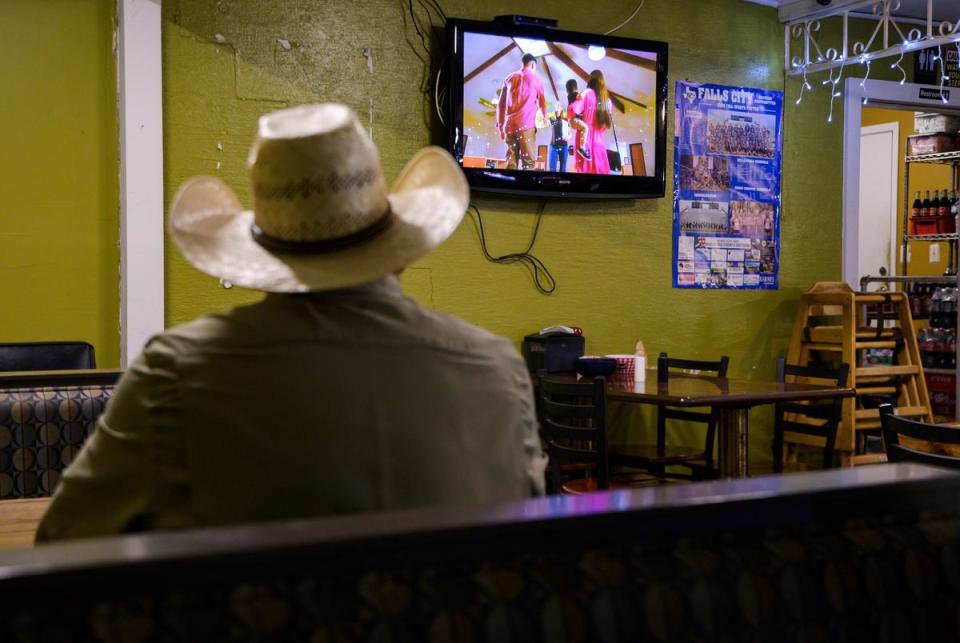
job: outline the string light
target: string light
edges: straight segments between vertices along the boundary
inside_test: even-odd
[[[803,80],[798,98],[796,101],[796,105],[800,105],[805,90],[812,90],[812,87],[809,82],[807,76],[807,67],[805,64],[802,69],[803,75]],[[957,46],[960,47],[960,45]]]
[[[870,72],[871,62],[869,57],[865,54],[860,57],[860,63],[866,65],[866,69],[864,78],[860,81],[860,86],[864,91],[864,96],[862,100],[863,105],[868,105],[868,99],[866,95],[866,83],[869,78]]]
[[[841,56],[840,59],[841,63],[839,69],[838,75],[834,80],[831,69],[829,78],[821,83],[825,85],[831,84],[830,90],[831,94],[830,103],[830,108],[827,122],[832,124],[832,119],[835,99],[841,97],[841,92],[836,89],[837,86],[842,77],[844,66],[847,58]]]
[[[949,78],[946,74],[945,61],[943,55],[941,46],[939,44],[937,48],[937,53],[933,58],[934,61],[939,61],[940,65],[940,75],[939,90],[941,99],[943,103],[948,103],[948,100],[944,92],[944,84]]]
[[[874,39],[865,45],[861,42],[854,43],[850,57],[845,55],[847,44],[846,22],[844,26],[844,49],[840,51],[833,47],[822,53],[818,45],[816,58],[812,62],[809,50],[804,58],[798,55],[791,60],[793,68],[791,75],[802,75],[802,83],[794,104],[801,105],[806,93],[813,89],[808,79],[809,65],[829,67],[828,77],[820,81],[830,89],[830,104],[827,122],[832,124],[836,98],[843,97],[843,91],[839,86],[843,76],[844,67],[848,64],[860,64],[865,66],[865,72],[859,83],[862,93],[862,105],[868,105],[867,84],[871,79],[873,57],[885,58],[899,54],[895,61],[889,64],[889,68],[900,72],[899,86],[906,85],[907,73],[903,65],[906,54],[915,51],[929,52],[930,64],[939,62],[939,88],[940,98],[944,104],[950,104],[948,88],[952,80],[947,67],[948,51],[945,56],[944,43],[948,49],[951,43],[955,46],[958,63],[960,63],[960,20],[955,26],[947,21],[940,26],[940,37],[936,38],[917,29],[912,29],[905,35],[890,18],[883,18],[896,28],[902,43],[880,52],[864,51]],[[795,37],[804,35],[794,27],[793,32]],[[899,0],[886,0],[886,3],[899,5]],[[808,39],[811,32],[810,22],[806,27]],[[835,78],[833,68],[838,70]]]
[[[901,66],[905,53],[904,47],[900,47],[900,55],[896,62],[889,66],[892,69],[897,69],[901,72],[902,76],[901,80],[899,82],[900,85],[904,85],[906,80],[907,76],[905,69]],[[908,45],[908,41],[904,41],[904,46]]]

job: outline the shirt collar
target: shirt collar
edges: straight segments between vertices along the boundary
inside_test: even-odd
[[[398,277],[393,274],[388,274],[374,281],[359,285],[339,289],[292,294],[280,293],[268,293],[268,298],[290,296],[302,296],[319,299],[330,298],[360,298],[383,297],[403,297],[403,292]]]

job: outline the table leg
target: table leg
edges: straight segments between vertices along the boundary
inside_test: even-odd
[[[741,478],[748,477],[748,408],[720,408],[718,427],[718,439],[719,447],[718,462],[720,478],[728,478],[732,477]]]

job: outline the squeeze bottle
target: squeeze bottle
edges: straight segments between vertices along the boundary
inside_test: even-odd
[[[635,361],[634,368],[634,382],[644,382],[645,378],[647,362],[644,345],[642,341],[638,341],[636,345],[634,357]]]

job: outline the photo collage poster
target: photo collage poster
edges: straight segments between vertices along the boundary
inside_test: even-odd
[[[676,85],[673,253],[673,284],[674,288],[777,289],[779,264],[779,227],[781,196],[782,111],[783,93],[777,91],[678,81]]]

